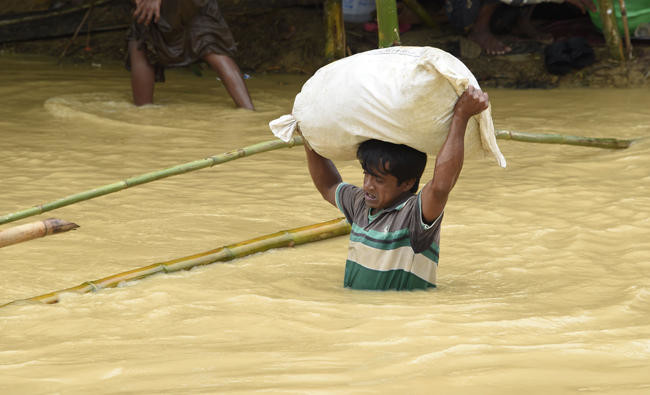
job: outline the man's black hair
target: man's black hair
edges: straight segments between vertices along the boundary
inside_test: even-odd
[[[370,139],[360,144],[357,151],[357,157],[364,171],[372,174],[376,172],[383,174],[389,174],[396,177],[399,185],[411,179],[415,179],[415,183],[409,192],[416,193],[419,186],[419,182],[425,168],[428,156],[424,153],[402,144],[395,144],[374,139]]]

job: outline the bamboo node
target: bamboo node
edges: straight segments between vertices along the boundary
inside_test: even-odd
[[[92,292],[97,292],[101,290],[101,288],[92,281],[88,281],[81,284],[83,285],[87,285],[91,287]]]
[[[226,260],[231,260],[236,258],[236,254],[228,247],[223,247],[222,250],[223,251],[225,252],[227,256],[225,259]]]

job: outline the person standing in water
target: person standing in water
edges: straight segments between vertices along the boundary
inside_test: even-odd
[[[206,62],[217,72],[233,100],[238,107],[254,110],[253,104],[239,68],[232,58],[236,50],[236,44],[226,22],[221,14],[216,0],[135,0],[134,20],[128,34],[128,52],[127,67],[131,72],[131,81],[134,104],[138,106],[153,103],[154,83],[165,81],[164,68],[186,66],[202,60]]]
[[[368,140],[361,143],[357,151],[357,156],[364,171],[363,188],[344,183],[332,161],[315,152],[305,142],[305,150],[310,174],[315,186],[324,199],[339,209],[352,226],[343,286],[358,289],[385,290],[391,289],[400,290],[423,289],[436,286],[436,274],[438,261],[440,230],[443,213],[448,197],[460,174],[464,159],[464,138],[467,125],[470,118],[488,108],[489,99],[487,94],[471,86],[459,97],[455,105],[449,132],[437,155],[433,177],[417,195],[419,182],[426,165],[427,155],[408,146],[376,140]]]

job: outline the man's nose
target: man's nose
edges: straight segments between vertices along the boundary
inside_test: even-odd
[[[372,177],[368,175],[367,175],[365,176],[364,177],[364,189],[369,190],[374,188],[373,182],[372,181]]]

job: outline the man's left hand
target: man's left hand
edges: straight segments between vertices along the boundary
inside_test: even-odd
[[[454,116],[458,116],[465,119],[469,119],[470,117],[479,113],[488,108],[489,102],[489,97],[487,93],[481,91],[481,90],[470,85],[466,91],[460,96],[454,108]]]

